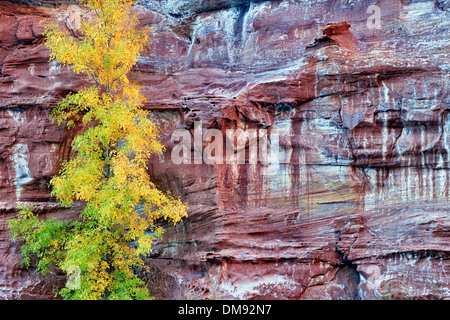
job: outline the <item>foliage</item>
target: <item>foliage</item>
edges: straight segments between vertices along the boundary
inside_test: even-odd
[[[142,109],[145,98],[141,95],[139,86],[129,81],[128,74],[149,39],[145,30],[137,30],[138,20],[131,7],[133,0],[84,0],[83,4],[96,15],[93,19],[81,21],[80,38],[74,38],[55,23],[46,24],[46,43],[51,53],[51,59],[55,59],[75,72],[88,75],[94,82],[93,86],[68,95],[52,110],[52,117],[60,124],[65,123],[70,127],[77,121],[81,121],[85,128],[83,133],[74,138],[72,146],[77,155],[63,164],[59,174],[51,179],[52,192],[63,206],[70,206],[75,201],[83,201],[87,204],[80,216],[80,221],[65,222],[54,219],[42,220],[32,213],[32,208],[19,204],[20,218],[8,221],[13,236],[25,242],[21,249],[25,265],[30,265],[30,253],[35,253],[39,260],[37,268],[45,274],[50,264],[55,264],[67,272],[75,265],[80,271],[80,284],[78,288],[68,285],[60,293],[65,299],[150,299],[148,290],[135,272],[144,266],[143,257],[151,251],[153,241],[162,235],[163,230],[155,224],[156,220],[163,218],[176,224],[186,215],[186,207],[178,198],[162,192],[153,184],[147,172],[148,157],[153,153],[163,152],[163,147],[158,140],[158,128],[149,120],[149,112]]]
[[[70,223],[53,218],[43,220],[39,220],[37,216],[32,212],[33,207],[22,203],[18,203],[18,207],[20,215],[20,219],[9,219],[8,224],[13,236],[26,243],[20,247],[21,253],[24,257],[21,263],[24,266],[29,266],[31,262],[31,253],[36,253],[38,260],[36,269],[46,275],[49,270],[49,266],[54,263],[60,263],[64,258],[64,253],[59,249],[65,246],[66,241],[69,237],[70,229],[75,226],[78,222],[74,222]]]

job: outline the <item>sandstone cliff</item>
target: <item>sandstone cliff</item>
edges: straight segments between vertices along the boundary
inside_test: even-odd
[[[295,0],[141,0],[138,7],[142,24],[151,26],[152,50],[141,57],[135,69],[135,77],[144,87],[147,105],[163,131],[161,138],[167,148],[166,154],[151,159],[151,171],[157,185],[178,195],[190,205],[189,218],[182,224],[167,227],[166,234],[148,261],[152,271],[143,275],[152,285],[152,293],[160,298],[347,299],[410,298],[450,298],[450,220],[449,216],[450,148],[450,0],[386,0],[377,2],[380,12],[379,28],[368,25],[370,1],[325,0],[321,1]],[[55,269],[47,280],[19,267],[18,244],[9,242],[6,221],[14,215],[15,201],[33,202],[41,213],[71,218],[79,211],[80,206],[63,211],[50,196],[47,184],[51,176],[58,172],[58,164],[70,155],[70,141],[75,133],[51,123],[48,117],[49,111],[61,97],[86,85],[88,80],[77,76],[49,59],[49,53],[43,44],[41,18],[57,19],[77,36],[71,1],[23,0],[0,3],[0,299],[48,299],[53,297],[52,286],[61,284],[64,276]],[[172,132],[178,128],[194,131],[193,121],[201,121],[204,129],[280,129],[280,153],[285,161],[271,164],[174,164],[171,160]]]

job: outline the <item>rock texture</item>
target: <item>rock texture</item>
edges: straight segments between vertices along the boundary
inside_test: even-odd
[[[162,188],[177,194],[190,205],[190,216],[183,224],[167,227],[165,236],[148,259],[152,271],[141,275],[149,281],[153,295],[165,299],[201,298],[264,299],[351,299],[410,298],[421,299],[450,298],[450,226],[449,211],[450,153],[450,2],[442,0],[388,0],[380,2],[380,29],[368,27],[370,1],[334,1],[142,0],[138,7],[142,24],[152,26],[152,51],[141,57],[134,71],[148,100],[147,105],[163,132],[161,138],[167,148],[166,154],[152,158],[150,169],[156,183]],[[48,59],[48,52],[42,43],[41,17],[57,19],[75,34],[68,11],[68,2],[47,1],[0,2],[0,294],[0,299],[47,299],[52,297],[51,288],[64,278],[56,269],[48,280],[19,267],[18,243],[9,242],[6,221],[13,216],[15,201],[33,202],[43,214],[74,216],[79,207],[63,212],[49,195],[47,181],[58,171],[58,163],[69,156],[71,139],[75,133],[51,123],[48,118],[49,110],[61,97],[86,85],[87,81]],[[253,129],[280,130],[280,162],[267,164],[175,164],[171,161],[172,133],[176,128],[194,131],[195,120],[202,121],[203,129]],[[275,143],[269,138],[269,148]]]

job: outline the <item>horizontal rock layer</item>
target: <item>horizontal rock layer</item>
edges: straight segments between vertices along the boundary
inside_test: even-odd
[[[152,270],[142,275],[157,298],[312,299],[449,298],[449,266],[450,86],[449,1],[407,1],[387,0],[380,3],[380,28],[373,28],[369,1],[197,1],[143,0],[135,8],[139,13],[142,25],[151,26],[151,51],[141,57],[133,72],[148,100],[146,105],[163,132],[161,138],[167,149],[164,155],[153,157],[150,163],[151,174],[159,186],[180,196],[189,206],[189,219],[176,226],[167,226],[165,235],[147,261]],[[8,241],[7,219],[14,217],[15,201],[33,202],[41,213],[69,218],[79,211],[79,205],[65,212],[49,194],[47,182],[58,171],[59,163],[71,155],[70,142],[75,133],[53,124],[48,118],[49,110],[67,93],[89,85],[89,79],[74,75],[55,61],[49,61],[49,53],[43,44],[41,18],[57,19],[76,35],[73,5],[50,0],[54,7],[31,1],[30,6],[1,2],[0,7],[0,130],[0,299],[51,299],[53,285],[61,285],[64,277],[56,270],[46,279],[19,267],[18,243]],[[174,163],[171,156],[178,143],[171,138],[176,129],[188,130],[194,137],[196,120],[204,131],[215,128],[225,135],[227,129],[260,130],[267,133],[267,150],[278,148],[278,160],[238,163]],[[279,148],[275,138],[279,131]],[[249,144],[247,157],[253,146]]]

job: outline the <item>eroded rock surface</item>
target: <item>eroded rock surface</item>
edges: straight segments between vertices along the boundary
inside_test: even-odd
[[[140,12],[141,23],[152,27],[152,50],[141,57],[134,71],[148,100],[147,105],[163,132],[161,138],[167,148],[166,154],[151,159],[151,173],[159,186],[180,196],[190,207],[190,217],[182,224],[167,227],[165,236],[148,260],[153,270],[144,276],[158,298],[238,298],[311,299],[450,298],[449,275],[450,90],[449,78],[450,68],[450,14],[447,2],[434,0],[412,1],[387,0],[380,3],[380,29],[368,27],[370,1],[276,1],[198,0],[194,1],[144,0],[135,8]],[[33,202],[43,214],[74,215],[79,208],[63,212],[49,195],[47,182],[58,170],[58,163],[70,155],[70,140],[74,134],[48,120],[49,109],[63,96],[88,84],[88,80],[76,76],[53,61],[48,61],[49,53],[43,44],[41,18],[57,19],[76,35],[69,12],[69,2],[31,1],[28,6],[7,2],[0,3],[0,254],[0,299],[51,298],[51,286],[62,283],[63,277],[55,270],[50,278],[44,280],[33,272],[19,269],[18,243],[9,242],[6,221],[14,215],[15,201]],[[174,164],[171,159],[172,148],[177,144],[170,138],[175,129],[194,130],[194,121],[201,121],[204,129],[263,129],[271,132],[280,131],[280,162],[274,163]],[[268,138],[268,149],[274,141]]]

